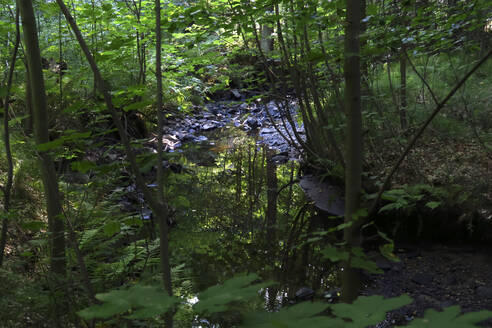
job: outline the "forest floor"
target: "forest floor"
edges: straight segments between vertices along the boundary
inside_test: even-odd
[[[435,309],[439,311],[446,307],[458,304],[464,312],[484,310],[492,310],[492,246],[477,245],[473,246],[456,246],[433,244],[422,244],[418,246],[403,246],[397,249],[401,262],[393,263],[383,259],[377,260],[378,266],[384,270],[384,274],[367,276],[366,287],[363,293],[367,295],[376,294],[391,297],[407,294],[414,299],[413,303],[395,311],[388,313],[387,317],[377,328],[392,327],[396,325],[403,325],[415,318],[422,316],[427,309]],[[485,327],[492,327],[492,318],[480,324]]]

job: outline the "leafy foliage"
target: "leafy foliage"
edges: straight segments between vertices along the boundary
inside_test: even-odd
[[[266,283],[250,284],[259,278],[256,274],[250,274],[248,275],[237,276],[226,281],[222,284],[217,286],[213,286],[198,295],[200,300],[194,307],[196,311],[214,313],[226,311],[228,303],[235,302],[245,302],[257,297],[258,297],[258,290],[272,284],[267,282]]]
[[[160,288],[151,286],[146,286],[137,284],[125,290],[114,290],[107,293],[97,294],[96,298],[104,303],[90,307],[78,312],[80,316],[88,320],[96,318],[100,318],[105,319],[117,315],[128,313],[125,317],[132,319],[144,319],[151,318],[164,313],[178,302],[178,298],[171,297],[164,291]]]

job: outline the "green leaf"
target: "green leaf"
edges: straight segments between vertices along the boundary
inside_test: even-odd
[[[379,268],[375,262],[366,258],[355,256],[351,258],[350,262],[350,266],[354,268],[362,269],[372,274],[380,274],[384,272]]]
[[[343,327],[350,328],[357,328],[375,325],[382,321],[385,318],[386,312],[396,309],[411,303],[412,299],[406,295],[402,295],[398,297],[385,299],[381,295],[369,296],[371,297],[362,296],[358,298],[351,304],[341,303],[335,304],[331,306],[332,312],[337,317],[351,320]]]
[[[183,196],[178,196],[173,202],[174,206],[178,208],[186,209],[190,208],[191,204],[187,197]]]
[[[94,163],[90,161],[86,160],[83,160],[81,161],[72,162],[71,164],[71,168],[74,170],[84,174],[88,172],[88,171],[97,167],[98,166]]]
[[[321,327],[340,328],[345,327],[345,322],[339,318],[335,318],[324,316],[315,316],[326,310],[331,305],[324,302],[303,302],[292,306],[283,308],[276,312],[257,312],[247,315],[240,327],[247,328],[296,328],[300,327],[307,328],[317,328]]]
[[[147,100],[143,100],[143,101],[133,103],[129,105],[124,107],[124,111],[128,112],[128,111],[141,109],[148,106],[152,104],[152,101]]]
[[[171,297],[164,291],[159,288],[148,286],[136,285],[128,290],[131,295],[131,303],[133,308],[138,308],[133,314],[126,317],[134,319],[141,319],[150,318],[164,313],[179,300],[177,298]]]
[[[5,86],[1,85],[0,86],[0,98],[4,98],[6,96],[7,92],[7,88]]]
[[[136,319],[142,319],[151,318],[164,313],[180,300],[169,296],[166,292],[159,288],[152,286],[136,285],[126,290],[114,290],[107,293],[96,294],[96,298],[104,303],[103,304],[89,307],[78,312],[78,315],[87,320],[98,318],[105,319],[117,315],[122,314],[130,310],[135,310],[132,314],[127,316],[127,318]]]
[[[460,315],[460,306],[452,306],[445,308],[441,313],[433,309],[430,309],[425,312],[424,318],[418,318],[413,321],[406,327],[413,328],[431,328],[435,327],[458,328],[469,328],[476,327],[475,324],[492,317],[492,311],[481,311],[473,312],[462,315]]]
[[[97,306],[92,306],[82,310],[77,313],[78,315],[87,320],[98,318],[103,318],[101,319],[109,318],[115,315],[128,311],[131,307],[130,301],[126,299],[127,295],[127,292],[122,290],[115,290],[108,293],[98,294],[96,296],[97,299],[104,302],[104,304]]]
[[[109,222],[105,224],[103,230],[106,236],[110,237],[119,232],[120,232],[121,228],[121,223],[116,221],[109,221]]]
[[[386,205],[382,207],[379,211],[381,213],[385,211],[389,211],[395,209],[399,209],[403,207],[405,207],[401,204],[403,203],[398,202],[392,203]]]
[[[392,243],[389,243],[379,246],[380,253],[386,258],[391,261],[396,262],[400,262],[400,259],[393,253],[394,249],[394,244]]]
[[[64,144],[64,139],[62,138],[55,139],[55,140],[40,144],[37,144],[36,147],[38,151],[43,152],[48,151],[59,147]]]
[[[248,275],[240,275],[232,278],[226,281],[221,285],[213,286],[209,288],[205,291],[199,294],[200,301],[194,306],[195,310],[199,312],[205,312],[212,313],[223,312],[227,310],[227,305],[232,302],[243,301],[247,301],[258,297],[258,291],[262,288],[267,287],[273,283],[268,283],[250,284],[259,278],[257,274],[250,274]]]
[[[38,232],[42,230],[42,229],[46,227],[46,223],[41,221],[29,221],[27,222],[23,222],[21,225],[22,228],[28,230],[29,230],[32,232]]]
[[[440,206],[441,204],[441,202],[432,201],[427,203],[426,202],[426,207],[429,207],[430,209],[434,209]]]
[[[321,255],[322,253],[324,259],[328,259],[333,262],[342,261],[340,260],[345,260],[345,261],[349,259],[349,253],[346,251],[342,251],[335,247],[330,246],[326,246],[321,252]]]

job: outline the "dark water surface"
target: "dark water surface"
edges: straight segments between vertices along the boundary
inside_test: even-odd
[[[256,305],[274,310],[296,299],[295,294],[303,287],[309,287],[303,292],[309,294],[311,288],[319,295],[334,288],[334,270],[326,261],[322,261],[319,254],[320,243],[306,241],[312,237],[320,221],[298,184],[299,162],[289,160],[289,153],[279,154],[262,143],[258,134],[245,132],[230,125],[205,133],[204,141],[186,143],[172,154],[173,160],[178,161],[184,168],[182,173],[169,175],[168,197],[176,209],[177,227],[171,231],[171,248],[174,252],[173,257],[180,263],[186,262],[191,271],[187,273],[196,292],[243,272],[256,273],[264,279],[279,282],[277,286],[263,291],[265,303]]]

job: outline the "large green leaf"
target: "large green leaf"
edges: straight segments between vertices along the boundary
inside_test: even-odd
[[[345,251],[342,251],[335,247],[331,246],[327,246],[321,251],[323,258],[326,258],[333,262],[342,261],[340,260],[345,260],[345,261],[349,259],[349,252]]]
[[[361,328],[376,324],[380,322],[385,318],[386,312],[399,308],[412,302],[412,299],[406,295],[402,295],[398,297],[385,299],[382,296],[377,295],[373,296],[362,296],[358,298],[351,304],[339,303],[331,306],[332,312],[337,317],[351,320],[343,327],[350,328]]]
[[[240,275],[232,278],[226,281],[221,285],[212,286],[198,295],[200,300],[194,307],[197,312],[204,312],[213,313],[222,312],[227,310],[227,305],[232,302],[247,301],[258,297],[258,292],[261,288],[265,288],[273,283],[269,282],[250,285],[259,278],[256,274],[251,274],[247,275]]]
[[[325,316],[315,316],[326,310],[331,305],[324,302],[303,302],[296,305],[282,308],[280,311],[274,313],[270,312],[257,312],[247,315],[241,327],[246,328],[267,328],[271,327],[286,328],[296,328],[298,327],[309,328],[328,327],[333,328],[344,327],[345,323],[342,319]]]
[[[103,304],[89,307],[78,312],[78,315],[87,320],[97,318],[106,319],[119,314],[123,314],[131,310],[134,311],[126,318],[137,319],[142,319],[151,318],[164,313],[178,302],[178,298],[169,296],[166,292],[159,288],[153,286],[135,285],[126,290],[114,290],[107,293],[97,294],[96,298],[104,303]]]

